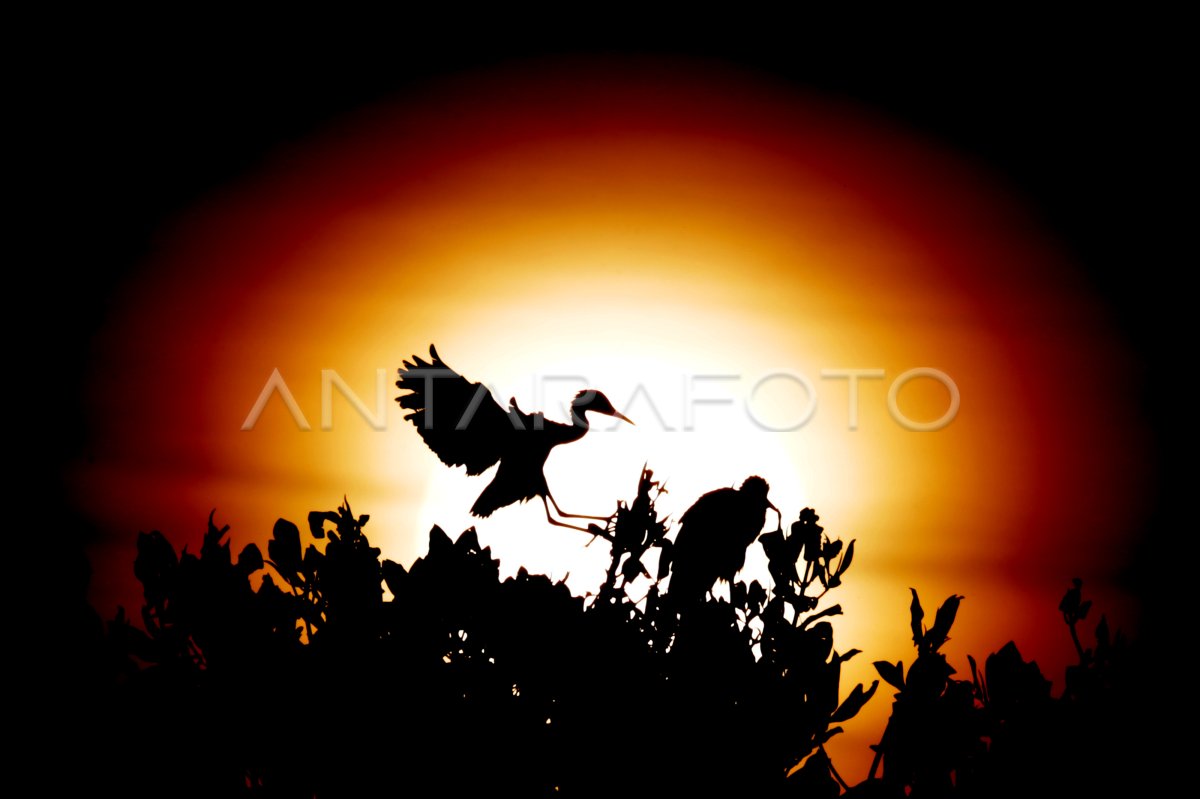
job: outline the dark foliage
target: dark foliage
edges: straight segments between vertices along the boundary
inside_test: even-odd
[[[843,792],[887,796],[1002,795],[1042,774],[1075,774],[1094,745],[1096,720],[1119,694],[1128,647],[1101,622],[1095,647],[1082,648],[1062,699],[1051,698],[1048,681],[1009,644],[963,681],[939,651],[949,636],[961,597],[947,598],[928,627],[915,590],[912,597],[913,664],[877,662],[878,675],[898,692],[870,779],[855,787],[846,786],[823,746],[872,699],[879,682],[842,691],[840,666],[859,651],[835,651],[829,617],[842,613],[837,604],[818,609],[824,594],[839,585],[853,559],[854,545],[828,539],[809,508],[790,526],[761,536],[773,584],[734,582],[725,598],[678,604],[670,598],[671,537],[654,507],[662,487],[644,469],[635,498],[593,531],[611,545],[611,563],[603,584],[592,597],[574,597],[564,584],[524,572],[500,581],[498,563],[470,528],[453,540],[436,526],[430,533],[427,553],[408,568],[380,558],[350,506],[309,514],[305,530],[281,518],[264,554],[252,543],[233,556],[226,529],[210,521],[199,555],[177,550],[158,532],[140,535],[135,570],[146,597],[139,628],[121,611],[102,637],[94,636],[96,670],[107,676],[90,684],[83,707],[93,751],[65,781],[140,796],[338,796],[411,795],[618,796],[678,795],[835,796]],[[1077,583],[1060,607],[1071,630],[1089,614]]]
[[[916,591],[912,589],[911,630],[917,656],[906,674],[903,662],[878,661],[873,664],[883,680],[897,690],[889,721],[876,751],[870,777],[851,792],[855,795],[877,797],[1003,797],[1027,794],[1085,796],[1145,795],[1149,775],[1142,776],[1136,759],[1144,745],[1134,720],[1142,715],[1134,702],[1133,654],[1121,636],[1111,640],[1106,621],[1102,619],[1096,629],[1096,649],[1082,648],[1075,627],[1087,614],[1092,602],[1081,600],[1082,581],[1076,579],[1060,604],[1080,661],[1067,669],[1065,694],[1057,700],[1036,663],[1025,661],[1013,641],[987,657],[983,668],[969,655],[970,679],[954,679],[956,671],[939,650],[949,637],[962,597],[952,595],[938,608],[932,628],[923,624],[925,614]]]

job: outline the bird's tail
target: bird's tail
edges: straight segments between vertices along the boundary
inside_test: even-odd
[[[521,501],[526,501],[536,495],[536,491],[528,493],[513,490],[497,484],[497,480],[493,480],[483,491],[477,499],[471,509],[472,514],[481,518],[486,518],[499,508]]]
[[[489,485],[481,494],[470,509],[471,514],[477,517],[484,518],[489,517],[496,509],[502,505],[497,496],[498,492],[492,490],[495,486]]]

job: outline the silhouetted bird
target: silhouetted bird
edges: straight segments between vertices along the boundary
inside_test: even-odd
[[[605,520],[609,518],[565,513],[555,502],[542,471],[552,447],[581,439],[589,430],[587,412],[603,413],[629,422],[602,393],[590,389],[577,393],[571,405],[571,425],[548,421],[540,411],[529,415],[518,408],[515,399],[510,399],[510,408],[505,412],[482,384],[467,381],[444,363],[431,344],[431,364],[416,356],[399,371],[398,388],[411,392],[396,398],[401,407],[414,411],[404,417],[412,422],[430,449],[448,466],[465,466],[468,475],[479,475],[499,461],[498,471],[470,509],[475,516],[486,517],[499,508],[536,497],[542,497],[548,520],[553,524],[601,535],[597,528],[587,529],[553,519],[549,505],[564,517]]]
[[[748,546],[754,542],[763,527],[767,508],[778,510],[767,498],[769,487],[763,477],[751,476],[744,481],[740,489],[722,488],[704,494],[680,518],[680,529],[672,548],[671,580],[669,594],[677,604],[701,604],[718,579],[732,583],[737,572],[743,567]]]

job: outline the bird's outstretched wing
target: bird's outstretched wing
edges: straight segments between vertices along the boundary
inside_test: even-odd
[[[401,407],[413,411],[405,416],[416,428],[428,446],[447,466],[465,466],[468,474],[477,476],[497,462],[505,451],[506,443],[522,423],[520,418],[505,412],[495,401],[486,387],[479,383],[472,383],[445,365],[431,344],[430,350],[431,362],[414,355],[411,362],[405,361],[396,384],[399,389],[411,392],[395,398]]]

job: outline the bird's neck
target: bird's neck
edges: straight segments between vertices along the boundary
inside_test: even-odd
[[[578,431],[581,436],[590,429],[589,421],[586,415],[587,408],[579,405],[572,405],[571,410],[571,416],[572,426]]]

